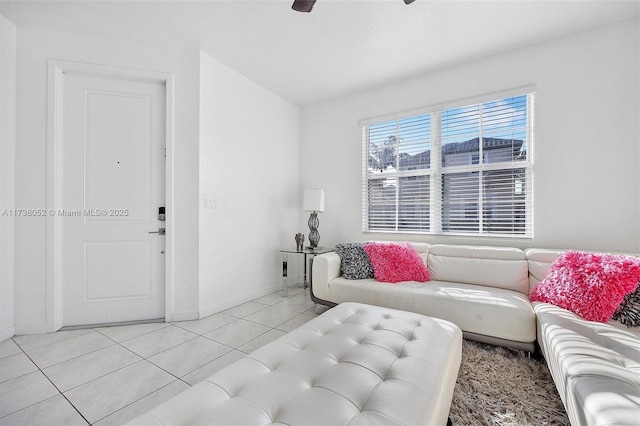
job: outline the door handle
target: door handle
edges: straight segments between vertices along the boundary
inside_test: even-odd
[[[166,228],[159,228],[158,231],[152,231],[147,233],[152,234],[156,234],[156,233],[160,235],[165,235],[166,233]]]

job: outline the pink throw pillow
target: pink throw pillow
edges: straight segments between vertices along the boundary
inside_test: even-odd
[[[409,243],[378,243],[372,242],[364,245],[364,250],[368,255],[374,271],[375,278],[380,282],[395,283],[405,281],[412,281],[425,282],[430,280],[429,272],[424,262],[416,250]]]
[[[635,290],[640,279],[640,258],[626,255],[593,254],[575,251],[567,251],[559,255],[552,265],[548,274],[544,280],[537,284],[530,295],[530,300],[550,303],[571,311],[588,320],[600,322],[606,322],[610,319],[627,294]]]

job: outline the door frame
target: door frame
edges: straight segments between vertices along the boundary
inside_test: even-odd
[[[173,293],[174,247],[173,243],[174,207],[173,201],[174,187],[173,177],[174,115],[174,75],[169,73],[123,68],[119,67],[51,59],[48,62],[47,137],[47,200],[46,249],[47,253],[46,296],[46,323],[47,332],[55,332],[63,326],[62,240],[62,217],[54,213],[63,208],[62,201],[63,102],[64,90],[64,75],[84,75],[145,82],[158,82],[165,85],[166,122],[165,127],[166,154],[165,171],[167,220],[166,221],[165,274],[165,322],[171,322],[174,316]]]

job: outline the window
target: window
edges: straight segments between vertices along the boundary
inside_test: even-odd
[[[534,94],[530,93],[476,104],[365,124],[363,131],[363,230],[374,232],[400,232],[434,234],[532,237],[533,212],[532,203],[532,167],[531,150],[533,142],[532,109]]]

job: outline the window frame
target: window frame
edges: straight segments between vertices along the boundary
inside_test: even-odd
[[[534,122],[535,86],[529,86],[458,101],[360,121],[362,133],[362,233],[435,235],[440,236],[459,236],[475,238],[501,238],[533,240],[534,211],[533,196]],[[478,152],[468,154],[479,156],[476,165],[472,159],[469,164],[448,166],[442,164],[442,151],[443,141],[441,136],[442,120],[442,113],[450,109],[470,107],[479,105],[482,113],[482,104],[521,96],[526,96],[526,110],[524,130],[526,134],[526,159],[492,163],[480,160],[487,154],[483,146],[483,137],[490,137],[491,132],[482,133],[482,125],[475,135],[478,139]],[[396,170],[373,174],[369,172],[370,126],[377,124],[414,117],[421,115],[430,115],[430,165],[429,169],[409,170],[399,170],[399,155],[396,156]],[[508,233],[504,230],[497,232],[488,231],[483,223],[489,211],[486,205],[488,199],[483,196],[483,180],[487,180],[487,172],[523,170],[525,183],[521,183],[524,193],[524,220],[521,233]],[[447,174],[478,172],[478,197],[477,210],[478,224],[475,231],[443,231],[444,199],[443,179]],[[399,229],[400,213],[400,179],[415,176],[429,176],[429,224],[411,229]],[[394,229],[384,229],[372,228],[369,207],[369,183],[382,179],[396,179],[395,222]],[[397,148],[401,141],[396,137],[395,144]],[[479,119],[481,123],[483,116],[480,112]],[[516,185],[515,176],[511,182]],[[516,204],[511,204],[512,211]],[[510,223],[515,223],[513,217]]]

